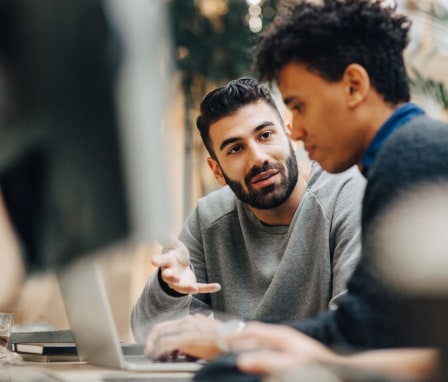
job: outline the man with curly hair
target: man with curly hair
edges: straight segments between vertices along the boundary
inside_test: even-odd
[[[324,313],[316,318],[290,324],[295,328],[331,347],[358,349],[392,348],[429,345],[416,332],[409,316],[422,314],[420,305],[411,303],[383,281],[377,265],[382,248],[375,240],[383,216],[403,196],[419,186],[448,180],[448,127],[446,123],[429,118],[419,106],[411,102],[406,68],[403,54],[408,42],[411,23],[407,17],[397,13],[395,8],[380,0],[324,0],[319,2],[303,1],[292,1],[261,35],[257,50],[256,66],[263,80],[277,83],[284,102],[293,113],[293,139],[302,140],[310,158],[317,161],[326,171],[337,173],[357,164],[367,180],[362,209],[362,257],[348,284],[348,292],[343,298],[337,311]],[[271,332],[271,338],[265,338],[269,328],[262,324],[255,324],[254,328],[235,335],[232,341],[240,341],[245,337],[258,338],[258,347],[277,348],[276,356],[279,356],[282,339],[289,338],[289,349],[283,348],[285,354],[293,354],[291,332]],[[316,344],[309,345],[308,339],[298,337],[295,356],[299,358],[331,360]],[[267,368],[274,361],[273,354],[265,353],[258,359],[254,353],[239,360],[247,372]],[[427,374],[427,365],[434,367],[434,352],[423,350],[397,366],[421,365]],[[400,351],[393,351],[380,359],[380,365],[390,361],[406,359]]]
[[[445,123],[429,119],[420,107],[411,102],[403,51],[407,45],[410,21],[380,0],[326,0],[321,2],[293,1],[276,20],[262,33],[258,47],[256,65],[262,79],[277,82],[283,100],[293,114],[293,138],[302,140],[310,158],[317,161],[327,171],[337,173],[357,164],[367,180],[362,213],[363,256],[349,284],[349,292],[337,314],[322,315],[318,320],[298,323],[297,328],[330,345],[345,345],[365,348],[392,347],[413,344],[401,299],[387,287],[382,286],[372,262],[374,245],[369,240],[375,229],[375,222],[399,194],[417,183],[442,178],[448,178],[448,164],[446,156],[448,145],[448,131]]]
[[[429,118],[421,108],[410,100],[410,93],[403,54],[409,40],[410,20],[383,0],[323,0],[319,1],[291,1],[260,36],[255,64],[263,80],[277,83],[285,104],[293,113],[292,138],[303,141],[309,156],[329,172],[339,173],[357,164],[368,181],[362,207],[362,257],[348,284],[348,293],[341,299],[338,310],[324,313],[315,318],[287,324],[299,331],[283,326],[249,322],[243,331],[220,338],[219,344],[236,351],[249,347],[258,350],[240,355],[236,363],[241,369],[249,372],[264,373],[309,361],[324,362],[387,370],[398,375],[428,377],[436,368],[436,353],[433,348],[420,348],[435,345],[419,338],[410,319],[411,314],[421,314],[421,306],[412,303],[384,282],[375,261],[381,255],[375,238],[381,218],[401,196],[419,185],[448,180],[448,124]],[[315,339],[334,349],[384,349],[349,357],[341,357],[315,341]]]

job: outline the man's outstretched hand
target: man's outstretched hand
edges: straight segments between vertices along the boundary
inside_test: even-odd
[[[183,294],[212,293],[218,292],[221,288],[220,284],[216,283],[198,283],[195,275],[190,264],[190,258],[189,251],[181,241],[172,239],[162,243],[164,246],[162,254],[154,255],[151,259],[152,264],[157,267],[160,267],[162,280],[167,284],[169,288],[179,293]]]

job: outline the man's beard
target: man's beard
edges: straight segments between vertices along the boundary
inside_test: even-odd
[[[245,190],[240,182],[231,180],[222,170],[223,176],[229,186],[241,201],[257,209],[269,209],[277,207],[285,202],[291,194],[297,183],[298,177],[298,171],[297,160],[292,146],[290,144],[290,152],[286,160],[287,175],[283,165],[278,162],[272,164],[266,161],[262,167],[255,167],[246,175],[244,180],[247,190]],[[251,183],[252,178],[262,172],[270,169],[277,169],[282,177],[281,184],[275,184],[259,189],[254,189]]]

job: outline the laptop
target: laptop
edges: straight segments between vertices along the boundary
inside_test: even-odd
[[[94,258],[88,256],[62,270],[56,272],[69,323],[76,343],[80,360],[95,365],[111,368],[136,371],[173,372],[194,372],[202,367],[204,363],[184,360],[176,360],[164,362],[160,361],[152,361],[144,357],[142,345],[140,355],[124,355],[104,285],[99,268]]]

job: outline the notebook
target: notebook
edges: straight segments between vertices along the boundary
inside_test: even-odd
[[[48,354],[50,355],[42,354],[20,353],[22,360],[29,362],[42,362],[46,363],[55,362],[79,362],[79,358],[77,355],[63,354]]]
[[[99,366],[136,371],[173,372],[193,372],[201,368],[203,364],[201,362],[173,361],[163,362],[147,360],[142,354],[138,356],[125,356],[122,350],[100,271],[93,257],[86,257],[66,268],[57,272],[57,276],[68,319],[77,347],[80,360]]]
[[[20,342],[13,344],[12,350],[17,352],[37,354],[48,355],[77,355],[77,349],[75,343],[71,342]]]

